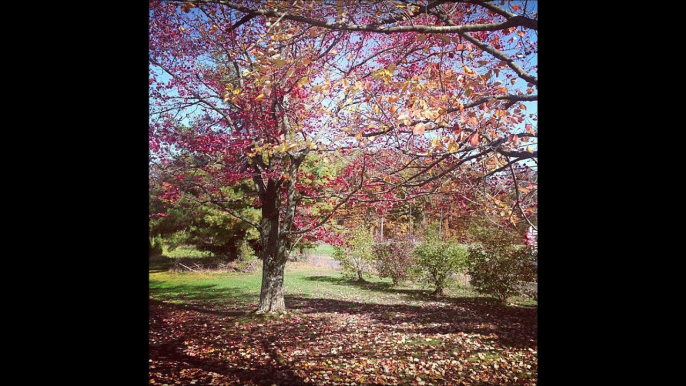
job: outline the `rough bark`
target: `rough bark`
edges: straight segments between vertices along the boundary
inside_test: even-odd
[[[263,263],[262,283],[258,313],[273,313],[286,311],[283,293],[284,270],[287,259],[287,240],[280,235],[279,206],[279,194],[280,182],[270,179],[266,187],[263,197],[262,218],[260,224],[261,241],[262,247],[261,256]]]
[[[269,313],[286,312],[283,293],[283,287],[285,263],[279,263],[276,259],[268,258],[263,264],[263,268],[262,283],[260,297],[260,303],[257,313]]]

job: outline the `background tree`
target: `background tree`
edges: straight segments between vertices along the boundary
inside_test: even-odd
[[[165,175],[156,171],[151,181],[150,211],[154,214],[150,220],[150,231],[151,237],[159,241],[164,240],[170,251],[181,245],[193,245],[197,250],[210,252],[214,255],[228,261],[235,260],[238,256],[238,250],[245,243],[256,249],[258,235],[256,231],[246,223],[229,215],[215,206],[197,201],[193,195],[176,191],[171,183],[164,181]],[[238,184],[222,188],[224,193],[228,197],[243,197],[247,188],[243,185]],[[258,216],[258,211],[251,207],[234,207],[235,211],[245,217],[255,220]],[[164,193],[168,189],[172,189],[166,197]]]

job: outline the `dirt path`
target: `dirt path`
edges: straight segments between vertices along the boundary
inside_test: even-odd
[[[313,254],[309,256],[307,262],[312,265],[319,267],[334,269],[342,269],[340,263],[331,257],[326,255],[319,255]]]

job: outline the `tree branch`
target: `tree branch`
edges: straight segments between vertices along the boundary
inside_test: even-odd
[[[238,131],[238,130],[230,116],[210,102],[201,96],[194,90],[185,87],[196,99],[209,107],[216,112],[220,114],[234,131]],[[176,79],[179,80],[178,75],[174,74],[167,68],[153,59],[149,57],[149,62],[156,66],[160,67],[163,70]],[[185,85],[184,81],[181,83]]]
[[[357,188],[356,188],[348,194],[335,206],[330,210],[328,214],[324,217],[316,224],[310,227],[303,230],[297,231],[291,231],[283,232],[283,235],[291,235],[302,234],[307,233],[315,229],[320,227],[326,223],[333,214],[355,194],[362,188],[364,179],[364,173],[366,169],[366,161],[363,161],[363,165],[360,174],[360,182]]]
[[[319,27],[343,31],[354,31],[384,33],[397,33],[410,32],[433,33],[458,33],[482,31],[495,31],[509,28],[519,26],[525,27],[530,24],[529,19],[522,17],[512,17],[502,22],[485,24],[442,26],[412,25],[400,26],[389,26],[378,25],[381,23],[390,23],[404,20],[404,17],[394,17],[386,19],[376,23],[361,25],[346,24],[338,22],[330,22],[303,16],[290,14],[273,10],[261,9],[253,9],[224,0],[198,0],[190,2],[200,4],[204,3],[211,4],[221,4],[235,10],[255,16],[262,16],[277,17],[295,21],[302,22]],[[189,2],[189,1],[172,0],[176,2]],[[413,14],[412,17],[418,16],[423,13]]]

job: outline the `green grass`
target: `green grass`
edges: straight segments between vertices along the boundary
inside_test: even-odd
[[[226,303],[241,303],[245,305],[252,304],[257,305],[261,283],[261,271],[250,273],[228,272],[168,272],[163,269],[165,257],[155,259],[156,263],[152,268],[149,275],[151,296],[157,299],[180,303],[190,300],[221,304]],[[377,303],[399,301],[415,291],[419,293],[419,289],[401,288],[391,290],[391,279],[381,279],[369,277],[367,282],[359,283],[346,279],[339,271],[296,263],[288,263],[285,274],[284,285],[284,294],[292,296],[318,298],[328,298],[341,300],[352,299]]]
[[[171,258],[179,258],[188,257],[197,258],[210,257],[214,255],[211,252],[205,251],[199,251],[191,246],[180,246],[171,251],[167,245],[163,245],[162,251],[163,249],[162,255]]]
[[[319,245],[315,248],[311,250],[310,249],[310,253],[320,255],[325,255],[330,256],[333,254],[334,248],[332,245],[326,244],[322,244],[320,245]]]
[[[285,270],[284,291],[288,307],[288,297],[309,298],[316,298],[379,304],[409,304],[418,305],[428,301],[435,301],[428,295],[433,289],[429,286],[407,282],[395,287],[389,278],[381,279],[375,276],[365,276],[365,282],[359,282],[345,277],[342,271],[310,266],[305,263],[288,263]],[[179,303],[189,301],[209,303],[219,305],[238,304],[257,307],[262,277],[261,269],[253,273],[227,272],[170,272],[166,270],[174,260],[163,256],[152,259],[149,277],[150,285],[150,295],[155,299]],[[446,300],[457,297],[464,298],[476,298],[481,296],[472,291],[455,285],[445,290]],[[523,305],[531,306],[536,304],[522,298]]]

